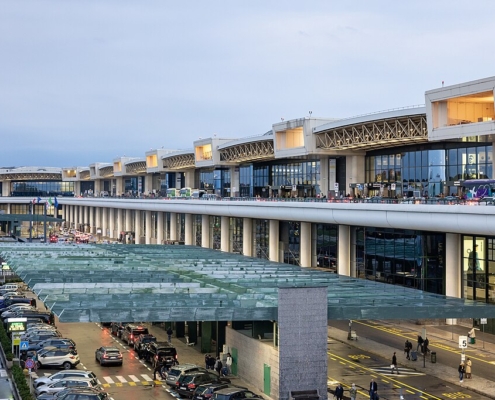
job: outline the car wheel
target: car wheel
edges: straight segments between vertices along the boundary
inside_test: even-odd
[[[37,367],[40,368],[42,368],[42,364],[38,361],[37,363]]]
[[[71,369],[72,365],[70,362],[64,362],[62,366],[63,368],[63,369],[67,370]]]

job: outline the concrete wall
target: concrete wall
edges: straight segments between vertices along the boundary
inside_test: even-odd
[[[279,335],[279,392],[278,399],[283,400],[289,400],[291,391],[310,390],[318,390],[321,399],[327,399],[327,379],[328,367],[327,344],[327,287],[316,287],[310,288],[302,287],[300,288],[279,288],[278,313]]]
[[[235,347],[238,351],[237,363],[238,367],[238,376],[244,380],[254,385],[257,389],[259,394],[263,395],[264,381],[264,364],[271,366],[271,393],[268,395],[273,398],[278,398],[279,388],[279,356],[278,349],[276,349],[271,341],[262,341],[247,336],[228,327],[226,329],[226,344],[229,350]]]

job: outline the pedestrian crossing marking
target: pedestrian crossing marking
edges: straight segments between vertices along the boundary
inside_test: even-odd
[[[160,380],[155,380],[151,377],[146,374],[141,374],[140,378],[134,375],[122,376],[114,376],[112,377],[108,376],[102,377],[103,382],[99,379],[97,379],[98,384],[104,388],[115,387],[134,386],[149,386],[153,385],[158,386],[165,386],[165,382]],[[39,375],[32,372],[32,378],[35,379],[39,377]],[[46,373],[46,372],[42,374],[46,377],[52,376],[52,373]]]
[[[140,375],[147,381],[150,382],[154,380],[147,375],[145,374]]]
[[[127,380],[122,376],[116,376],[116,377],[120,382],[121,383],[127,383]]]
[[[425,375],[425,373],[417,371],[411,368],[402,367],[398,369],[399,373],[398,374],[396,369],[392,370],[389,366],[386,366],[382,367],[371,367],[370,369],[375,372],[383,375],[388,376],[396,375],[402,378],[404,377],[411,376],[421,376]]]
[[[112,378],[111,378],[107,376],[103,377],[103,378],[107,383],[111,384],[115,383]]]
[[[141,381],[134,375],[129,375],[129,377],[134,383],[139,382]]]

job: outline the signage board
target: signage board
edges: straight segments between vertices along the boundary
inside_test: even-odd
[[[334,185],[334,189],[335,191],[339,191],[339,183],[335,182]]]
[[[7,321],[7,331],[15,333],[16,332],[22,332],[26,331],[27,325],[27,318],[8,318]]]
[[[13,345],[15,346],[19,346],[21,343],[21,338],[19,337],[14,337],[12,341]]]
[[[27,341],[20,341],[20,350],[28,350],[29,346],[29,342]]]
[[[481,318],[480,320],[480,324],[484,325],[487,324],[487,318]]]
[[[462,349],[466,349],[467,347],[467,340],[468,340],[467,336],[459,336],[459,348]]]

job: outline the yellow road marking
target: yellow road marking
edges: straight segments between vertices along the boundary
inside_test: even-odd
[[[433,395],[416,388],[413,386],[407,384],[396,379],[391,378],[376,372],[370,368],[360,365],[355,366],[367,372],[370,376],[374,378],[378,376],[383,380],[381,381],[388,383],[392,383],[400,385],[400,387],[407,389],[408,388],[414,391],[411,393],[420,393],[420,397],[425,398],[437,400],[442,400],[442,399]],[[344,358],[329,352],[327,352],[328,355],[340,360],[344,360],[349,363],[352,361],[349,361]],[[423,397],[423,394],[427,396],[429,397]]]

